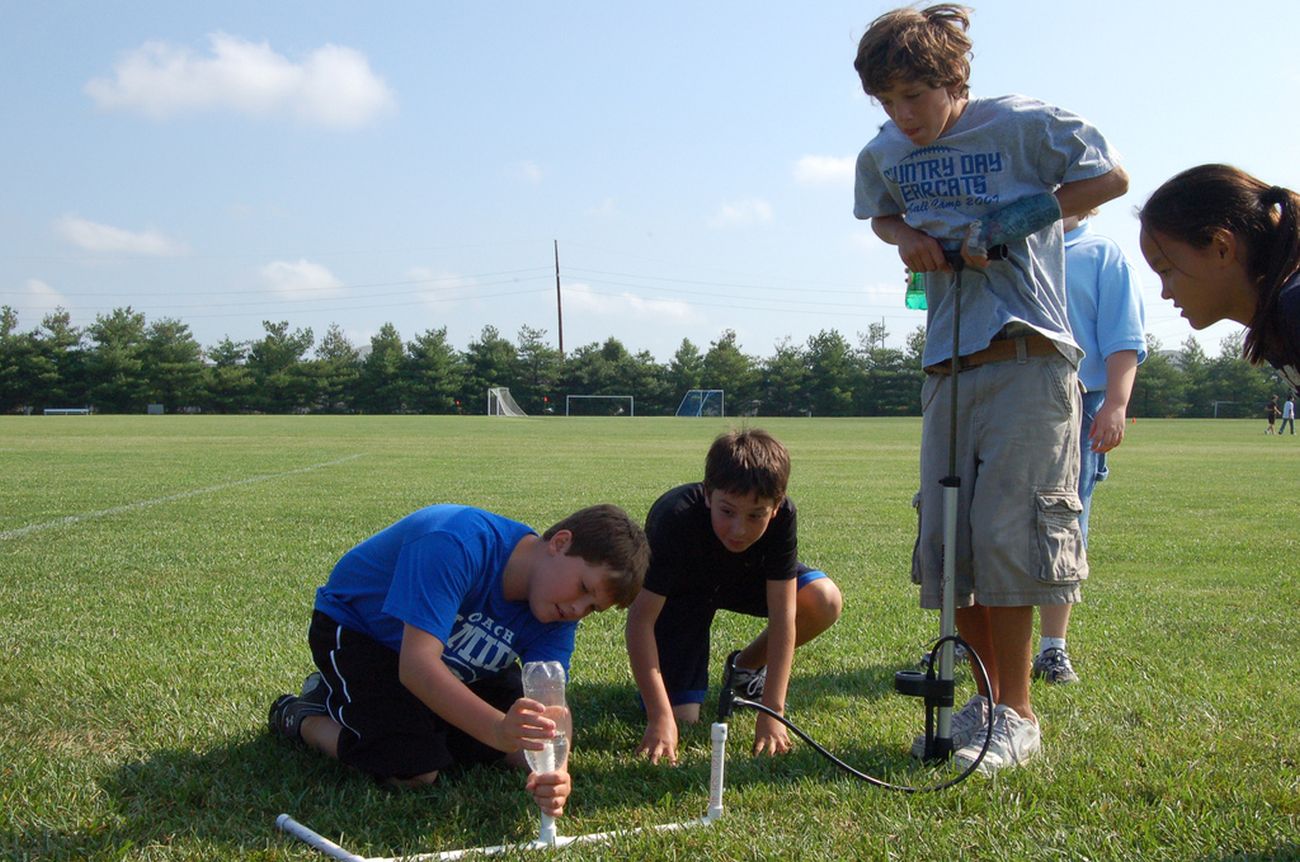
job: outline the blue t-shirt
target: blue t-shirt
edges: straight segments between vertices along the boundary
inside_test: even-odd
[[[1125,350],[1136,351],[1139,365],[1147,358],[1144,324],[1144,311],[1137,274],[1119,247],[1113,240],[1093,232],[1085,220],[1064,236],[1068,316],[1074,338],[1086,354],[1078,368],[1079,379],[1086,391],[1104,391],[1107,383],[1105,359],[1112,354]]]
[[[497,674],[516,661],[559,661],[567,671],[574,644],[576,622],[541,623],[533,615],[527,601],[507,601],[502,588],[505,566],[519,542],[535,532],[528,526],[476,508],[457,505],[435,505],[416,511],[354,547],[339,560],[325,585],[317,590],[315,607],[345,627],[362,633],[399,652],[405,623],[434,636],[444,644],[443,661],[466,684]]]

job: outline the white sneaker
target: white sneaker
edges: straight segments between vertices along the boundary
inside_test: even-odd
[[[987,729],[989,702],[985,696],[976,694],[970,698],[962,708],[951,715],[950,728],[954,750],[962,748],[978,733],[982,734]],[[925,737],[923,733],[915,738],[911,750],[912,756],[918,759],[923,759],[925,755]]]
[[[979,764],[978,771],[987,775],[1005,767],[1019,765],[1031,759],[1041,749],[1041,735],[1038,723],[1021,717],[1015,710],[1004,704],[995,706],[992,736],[987,751]],[[965,769],[978,758],[987,734],[987,728],[981,728],[965,746],[955,752],[954,761],[959,768]]]

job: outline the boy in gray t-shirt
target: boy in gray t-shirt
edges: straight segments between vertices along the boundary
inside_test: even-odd
[[[1022,762],[1037,753],[1041,738],[1029,695],[1033,606],[1076,602],[1087,567],[1077,521],[1080,395],[1075,371],[1082,352],[1071,336],[1065,300],[1062,215],[1078,215],[1126,192],[1128,179],[1102,135],[1076,115],[1021,96],[969,99],[969,10],[946,4],[923,9],[902,8],[876,18],[861,40],[855,64],[866,93],[878,101],[891,119],[858,156],[854,211],[881,239],[896,246],[907,269],[924,274],[928,302],[923,405],[919,536],[912,566],[924,608],[939,608],[942,565],[942,487],[948,468],[950,413],[948,375],[962,372],[957,419],[958,512],[955,591],[958,631],[986,663],[992,690],[980,692],[952,717],[952,735],[958,764],[973,762],[983,746],[988,708],[994,710],[993,737],[980,768],[985,772]],[[957,362],[953,363],[954,290],[957,276],[948,260],[959,255],[964,266]],[[995,242],[1007,245],[1006,259],[989,261],[986,248]]]

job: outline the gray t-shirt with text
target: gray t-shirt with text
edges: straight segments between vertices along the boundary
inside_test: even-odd
[[[959,248],[968,224],[1028,195],[1055,191],[1060,185],[1107,174],[1119,164],[1116,154],[1096,129],[1078,116],[1025,96],[971,99],[954,125],[930,146],[916,147],[891,120],[861,152],[857,159],[854,214],[859,220],[900,214],[909,226],[928,234],[947,248]],[[967,267],[962,284],[959,356],[981,351],[1006,324],[1021,323],[1049,337],[1076,365],[1082,354],[1071,335],[1066,306],[1063,233],[1059,222],[1008,245],[1008,259],[993,262],[983,271]],[[926,273],[928,309],[924,364],[929,365],[951,357],[953,336],[953,272]]]

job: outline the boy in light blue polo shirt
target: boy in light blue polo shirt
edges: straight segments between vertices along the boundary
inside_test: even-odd
[[[1079,497],[1082,508],[1079,520],[1083,541],[1087,545],[1092,494],[1096,484],[1108,475],[1106,453],[1122,443],[1126,427],[1126,413],[1138,366],[1147,356],[1144,328],[1144,312],[1137,273],[1115,241],[1093,232],[1086,219],[1093,211],[1083,218],[1069,217],[1063,220],[1066,264],[1065,269],[1069,320],[1075,340],[1086,353],[1077,370],[1084,391],[1081,416]],[[1071,604],[1040,606],[1041,639],[1031,674],[1049,683],[1067,684],[1079,681],[1067,651],[1067,633]]]

